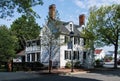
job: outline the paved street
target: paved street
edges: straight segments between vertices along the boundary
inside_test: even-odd
[[[111,70],[105,71],[107,70],[101,70],[97,71],[96,69],[96,71],[92,71],[89,73],[82,74],[78,74],[72,75],[73,77],[86,78],[91,79],[95,79],[93,81],[95,80],[100,81],[120,81],[120,69],[118,70]],[[90,81],[92,80],[87,80]]]
[[[42,75],[38,73],[26,72],[1,72],[0,75],[0,81],[120,81],[120,70],[108,70],[110,71],[103,70],[99,71],[101,70],[93,70],[95,71],[90,71],[90,73],[81,73],[77,74],[63,75],[59,74],[61,75],[55,74],[44,74]]]

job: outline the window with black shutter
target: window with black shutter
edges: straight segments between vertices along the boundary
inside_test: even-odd
[[[65,51],[65,56],[64,54],[65,58],[64,56],[65,60],[68,59],[70,60],[71,58],[71,51]]]
[[[74,61],[75,59],[78,60],[79,60],[79,51],[74,51],[73,56]]]
[[[65,36],[65,40],[64,38],[65,41],[63,42],[67,43],[68,41],[68,36]]]
[[[40,52],[38,52],[37,55],[37,61],[40,61]]]
[[[27,54],[27,62],[30,62],[30,54]]]
[[[74,37],[74,44],[77,44],[77,37]]]
[[[86,45],[86,39],[84,39],[84,45]]]
[[[86,52],[83,52],[83,59],[86,59]]]
[[[33,53],[31,54],[32,58],[33,63],[35,60],[35,53]]]

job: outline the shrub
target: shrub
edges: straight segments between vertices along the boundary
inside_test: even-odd
[[[65,68],[71,68],[71,62],[69,60],[66,64]]]
[[[39,62],[22,62],[20,63],[13,63],[13,71],[23,71],[26,70],[24,71],[36,70],[40,70],[43,66],[43,64]]]
[[[7,70],[7,62],[4,62],[0,61],[0,72],[6,72]]]
[[[74,67],[76,68],[80,68],[80,61],[76,61],[78,62],[75,62]]]
[[[98,59],[95,61],[95,67],[102,67],[104,63],[102,60]]]
[[[109,57],[110,61],[114,60],[113,59],[113,57]]]

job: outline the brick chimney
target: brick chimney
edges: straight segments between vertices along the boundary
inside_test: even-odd
[[[53,4],[49,6],[49,17],[54,20],[55,19],[56,11],[56,6],[57,5]]]
[[[85,15],[83,14],[82,13],[79,17],[79,26],[82,27],[80,26],[85,25]]]

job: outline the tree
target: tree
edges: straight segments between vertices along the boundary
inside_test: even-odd
[[[11,58],[15,56],[15,50],[14,52],[15,48],[15,47],[17,40],[16,36],[13,36],[10,31],[6,26],[0,26],[0,60],[3,61],[8,62],[6,61],[11,60]]]
[[[52,19],[49,15],[47,18],[47,22],[44,27],[43,27],[41,32],[42,34],[41,38],[42,46],[48,54],[49,56],[49,66],[48,71],[49,69],[49,73],[51,73],[52,63],[51,65],[52,61],[52,57],[58,53],[60,45],[61,45],[60,42],[59,35],[60,37],[60,31],[59,27],[61,23],[60,22],[59,16],[57,11],[55,12],[56,16],[55,14],[55,19]]]
[[[27,16],[31,16],[38,17],[40,16],[35,12],[33,11],[32,7],[36,6],[37,5],[42,5],[43,4],[42,0],[0,0],[0,10],[1,14],[0,12],[0,18],[5,18],[9,16],[12,17],[15,11],[18,11],[16,12],[21,13]]]
[[[120,5],[113,5],[111,6],[103,6],[99,8],[97,8],[95,7],[90,9],[90,14],[88,19],[87,28],[85,29],[86,35],[89,35],[87,36],[89,39],[90,40],[95,42],[92,42],[94,45],[95,46],[113,45],[114,47],[115,56],[114,59],[114,68],[117,68],[117,56],[118,46],[118,42],[120,39]],[[90,41],[89,44],[90,46]]]
[[[26,40],[36,39],[39,35],[40,33],[40,26],[35,22],[35,18],[33,17],[29,17],[29,18],[23,15],[23,16],[15,20],[11,26],[11,30],[16,37],[18,38],[19,42],[19,47],[18,51],[21,50],[25,49],[26,45]]]

